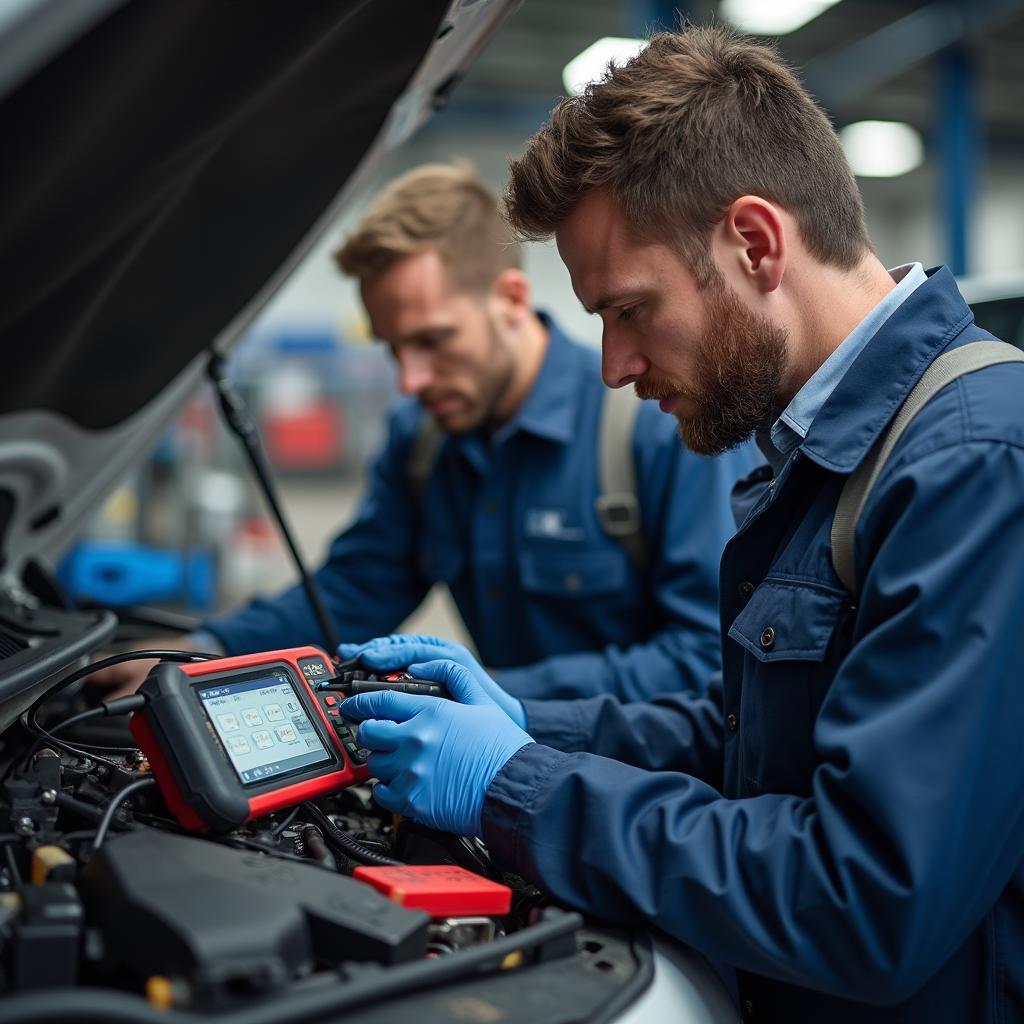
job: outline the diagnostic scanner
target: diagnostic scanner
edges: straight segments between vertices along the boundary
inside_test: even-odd
[[[354,727],[341,717],[338,706],[343,697],[380,688],[445,697],[444,687],[397,672],[383,678],[351,667],[340,673],[324,651],[310,646],[185,664],[163,662],[154,667],[138,691],[148,702],[130,718],[131,733],[149,762],[169,810],[185,828],[196,831],[226,832],[253,819],[367,779],[367,751],[358,746]]]

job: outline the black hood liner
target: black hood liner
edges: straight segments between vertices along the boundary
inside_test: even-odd
[[[160,392],[251,300],[319,218],[374,141],[387,115],[431,45],[450,0],[215,0],[139,0],[123,5],[0,103],[0,130],[6,151],[0,167],[0,353],[0,410],[49,409],[84,427],[99,430],[122,422]]]

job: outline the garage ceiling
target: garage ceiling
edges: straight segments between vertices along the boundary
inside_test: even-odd
[[[907,56],[934,36],[952,39],[966,22],[971,55],[975,62],[979,113],[985,126],[988,155],[1024,160],[1024,0],[976,0],[972,3],[923,3],[906,0],[844,0],[793,33],[777,38],[785,57],[806,71],[810,85],[816,85],[837,125],[869,117],[908,121],[929,138],[934,134],[939,110],[940,78],[936,59]],[[473,116],[502,114],[535,125],[562,92],[561,71],[565,63],[601,35],[635,35],[656,21],[657,11],[670,11],[673,5],[633,0],[526,0],[472,69],[453,101],[451,113]],[[829,95],[843,66],[844,50],[859,42],[865,49],[849,62],[853,71],[840,82],[840,98]],[[697,23],[715,15],[718,4],[712,1],[687,4],[683,11]],[[909,17],[901,38],[897,23]],[[882,67],[884,81],[870,81]]]

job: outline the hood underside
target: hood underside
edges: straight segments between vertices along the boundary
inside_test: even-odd
[[[229,347],[384,154],[404,140],[441,101],[515,2],[504,0],[330,0],[194,3],[177,0],[82,1],[95,15],[85,24],[51,34],[56,52],[39,54],[39,26],[67,17],[66,0],[33,6],[33,34],[0,25],[0,62],[20,73],[15,83],[0,75],[0,124],[6,148],[0,167],[0,278],[5,284],[0,316],[0,540],[6,576],[17,574],[28,557],[55,558],[118,479],[147,452],[201,375],[205,349]]]

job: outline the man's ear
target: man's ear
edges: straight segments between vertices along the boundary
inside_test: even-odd
[[[509,327],[518,326],[524,319],[532,314],[532,297],[529,282],[525,274],[519,268],[506,268],[494,279],[490,291],[491,297],[496,303],[499,313]]]
[[[775,291],[781,283],[785,271],[788,253],[785,225],[778,207],[761,197],[748,195],[735,199],[714,231],[713,246],[718,264],[734,287],[751,287],[763,294]]]

